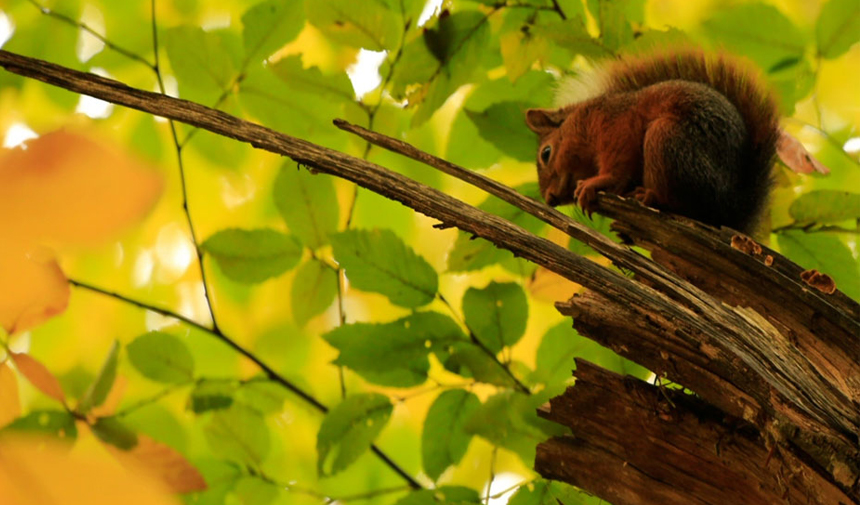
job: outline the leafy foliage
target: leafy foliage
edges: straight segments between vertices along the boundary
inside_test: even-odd
[[[444,392],[438,396],[429,410],[426,417],[422,434],[422,460],[425,471],[432,479],[437,480],[440,476],[449,466],[459,463],[465,454],[472,435],[464,430],[465,424],[480,405],[480,400],[472,393],[459,389]]]
[[[356,288],[383,294],[394,304],[405,307],[414,308],[426,305],[434,299],[438,285],[438,276],[432,266],[419,256],[390,230],[348,230],[332,238],[334,257],[345,271],[350,281]]]
[[[350,396],[327,414],[320,428],[317,439],[318,462],[317,467],[320,475],[325,476],[341,472],[366,451],[388,422],[393,408],[388,397],[380,394],[369,393]]]
[[[165,383],[178,383],[187,382],[193,379],[194,371],[194,362],[193,357],[187,347],[175,336],[162,332],[150,332],[138,337],[127,345],[127,350],[130,362],[141,374],[152,380]]]
[[[22,431],[72,443],[92,434],[113,453],[147,467],[190,503],[305,504],[332,501],[411,505],[479,503],[492,470],[520,474],[523,482],[508,501],[514,505],[599,503],[575,488],[533,478],[534,445],[561,431],[535,416],[536,407],[570,384],[575,357],[642,378],[650,372],[579,336],[534,286],[542,271],[492,244],[462,232],[432,230],[433,222],[345,183],[216,135],[114,107],[98,119],[81,119],[77,95],[0,72],[8,143],[16,121],[25,121],[41,135],[24,149],[4,152],[0,174],[0,273],[0,322],[9,360],[0,364],[0,437],[18,437]],[[614,56],[695,44],[741,53],[761,67],[783,111],[796,117],[782,126],[800,136],[833,171],[828,178],[778,172],[771,219],[772,243],[795,262],[831,275],[841,291],[860,300],[860,266],[855,242],[860,214],[860,159],[842,149],[860,126],[860,97],[846,83],[860,81],[858,7],[854,0],[827,0],[819,8],[760,0],[727,5],[676,0],[659,10],[646,0],[449,0],[428,11],[423,0],[272,0],[210,3],[184,0],[156,4],[154,28],[150,10],[135,2],[42,2],[12,0],[3,6],[16,31],[3,48],[81,70],[97,68],[132,86],[172,93],[294,136],[382,164],[580,253],[596,257],[595,251],[547,230],[543,223],[496,198],[480,196],[410,160],[379,151],[331,126],[338,116],[487,174],[539,200],[534,174],[536,139],[523,122],[524,109],[551,106],[557,79],[580,74]],[[433,489],[404,490],[420,471],[435,482]],[[608,235],[609,219],[573,217]],[[373,56],[382,64],[365,72],[368,86],[355,77]],[[47,133],[45,125],[67,125],[68,132]],[[87,33],[91,29],[106,37],[107,46]]]
[[[295,238],[273,230],[262,229],[256,230],[227,229],[217,233],[201,244],[201,248],[212,256],[227,277],[238,282],[249,283],[260,282],[289,270],[298,263],[302,253],[302,247]]]

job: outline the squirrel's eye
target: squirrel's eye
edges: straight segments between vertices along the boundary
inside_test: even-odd
[[[543,162],[544,163],[548,163],[551,153],[552,149],[551,146],[547,145],[542,149],[540,153],[540,157]]]

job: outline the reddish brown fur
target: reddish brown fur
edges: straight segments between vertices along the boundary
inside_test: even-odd
[[[779,133],[776,109],[770,96],[758,83],[751,71],[724,56],[707,56],[700,52],[680,52],[659,56],[626,59],[612,64],[605,70],[608,77],[605,92],[598,97],[553,111],[534,109],[527,112],[527,123],[541,138],[538,161],[541,192],[549,204],[556,205],[576,201],[587,211],[593,211],[597,190],[634,196],[643,202],[716,225],[725,225],[746,231],[753,227],[766,199],[769,186],[769,175]],[[548,154],[548,164],[540,158]]]

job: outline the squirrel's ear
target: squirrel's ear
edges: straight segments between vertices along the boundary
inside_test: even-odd
[[[526,124],[534,133],[542,134],[550,130],[558,128],[564,120],[567,115],[560,109],[528,109],[526,112]]]

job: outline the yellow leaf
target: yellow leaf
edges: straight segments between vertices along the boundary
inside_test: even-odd
[[[142,218],[153,205],[162,189],[162,179],[158,173],[128,154],[80,134],[59,131],[44,135],[27,143],[22,147],[0,152],[0,247],[0,283],[4,288],[0,296],[0,324],[9,334],[26,330],[63,311],[67,305],[69,292],[67,283],[48,246],[54,247],[90,245],[105,241],[130,224]]]
[[[183,455],[171,447],[155,440],[143,434],[137,433],[138,441],[136,445],[128,451],[123,451],[113,446],[105,445],[122,463],[134,468],[142,468],[159,480],[173,492],[178,493],[185,493],[205,490],[207,486],[205,481],[199,471],[185,459]]]
[[[59,131],[44,135],[25,144],[25,148],[12,149],[0,154],[0,234],[6,238],[29,238],[54,244],[73,245],[98,243],[111,237],[124,227],[142,218],[155,202],[162,188],[162,181],[158,173],[127,153],[79,134]]]
[[[77,505],[179,505],[180,501],[159,482],[149,476],[146,472],[130,471],[118,465],[106,455],[73,452],[49,439],[5,436],[0,447],[0,500],[5,505],[35,505],[54,504]]]
[[[0,426],[1,428],[20,416],[21,410],[18,388],[17,377],[7,362],[0,363]]]
[[[40,362],[34,358],[26,354],[10,352],[9,353],[20,373],[27,378],[27,380],[43,393],[57,400],[62,403],[65,403],[65,396],[60,384],[56,377]]]
[[[68,304],[69,292],[68,283],[59,266],[48,249],[34,245],[27,246],[23,241],[9,241],[0,248],[0,286],[4,286],[0,293],[0,325],[10,334],[26,330],[35,326],[64,310]]]

